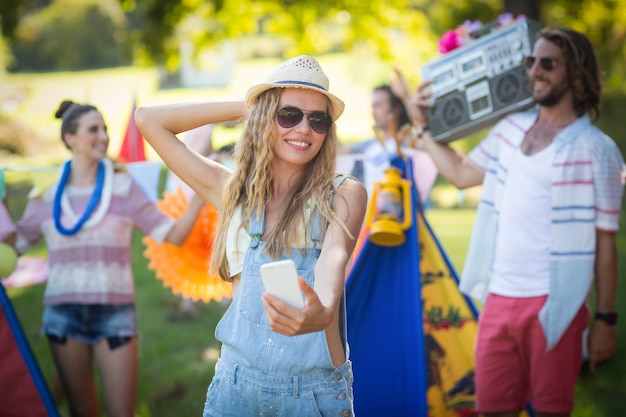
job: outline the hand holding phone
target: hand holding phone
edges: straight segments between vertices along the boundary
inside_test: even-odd
[[[271,262],[261,265],[260,270],[265,290],[287,304],[291,307],[301,310],[304,306],[304,299],[298,284],[298,276],[295,264],[291,259]]]

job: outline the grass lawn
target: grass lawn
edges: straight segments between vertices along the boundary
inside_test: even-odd
[[[215,327],[225,308],[225,304],[215,302],[197,304],[198,310],[196,317],[183,314],[178,309],[179,298],[163,287],[147,267],[147,260],[142,256],[143,248],[140,234],[134,234],[133,268],[136,282],[138,325],[141,334],[139,346],[140,363],[138,417],[200,416],[202,411],[206,390],[213,374],[213,369],[220,347],[213,337]],[[622,399],[626,392],[626,386],[623,376],[626,372],[626,356],[625,323],[622,319],[618,325],[618,352],[610,361],[601,365],[594,375],[584,371],[577,387],[576,409],[573,417],[614,417],[622,414]],[[53,366],[46,341],[39,333],[42,310],[43,285],[25,288],[10,288],[8,292],[33,351],[48,382],[52,374]],[[426,212],[426,218],[458,271],[462,269],[467,245],[475,214],[473,210],[442,210],[432,209]],[[626,253],[626,242],[620,238],[620,253]],[[618,310],[622,317],[626,317],[624,304],[618,304]],[[622,299],[626,291],[622,284],[617,300]],[[623,255],[621,270],[626,271]],[[61,413],[66,413],[65,407],[60,406]]]

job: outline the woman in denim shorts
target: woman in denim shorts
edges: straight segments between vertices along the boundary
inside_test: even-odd
[[[344,292],[345,273],[361,227],[367,200],[366,190],[358,181],[335,176],[337,138],[334,123],[344,110],[343,102],[328,91],[328,79],[315,59],[309,56],[299,56],[283,63],[264,82],[249,89],[245,100],[138,108],[136,120],[143,135],[175,173],[221,212],[210,268],[233,285],[234,298],[215,332],[223,347],[207,395],[203,416],[353,416],[351,363],[346,338]],[[234,170],[212,161],[203,159],[178,142],[176,134],[202,125],[240,119],[247,119],[241,139],[236,144]],[[295,308],[266,292],[260,278],[260,266],[271,261],[293,259],[297,269],[299,287],[305,298],[303,309]]]
[[[30,200],[16,228],[15,247],[22,254],[42,237],[46,240],[49,259],[49,277],[44,296],[43,333],[47,335],[60,379],[67,398],[71,416],[96,417],[100,415],[95,385],[94,361],[102,382],[106,413],[111,416],[134,416],[138,368],[133,279],[131,268],[131,231],[135,227],[159,240],[181,245],[192,228],[203,204],[201,197],[193,198],[186,213],[177,222],[162,214],[129,175],[115,171],[112,162],[106,157],[109,141],[106,124],[100,112],[93,105],[62,101],[55,115],[61,119],[61,139],[74,156],[64,164],[59,182]]]

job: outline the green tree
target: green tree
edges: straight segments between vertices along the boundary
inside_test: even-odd
[[[542,20],[544,24],[569,26],[587,35],[593,44],[606,80],[606,90],[614,92],[626,92],[624,81],[626,77],[626,0],[556,0],[542,3]]]
[[[0,21],[1,33],[3,37],[8,38],[12,37],[19,22],[19,17],[25,2],[21,0],[3,0],[0,4]]]
[[[140,35],[142,45],[155,62],[162,64],[166,63],[168,55],[176,54],[178,46],[176,28],[178,23],[190,18],[199,19],[203,22],[202,29],[192,35],[194,42],[200,44],[210,44],[226,39],[235,39],[250,35],[263,34],[289,37],[290,44],[284,54],[303,53],[321,53],[336,49],[347,50],[363,42],[384,56],[389,56],[395,37],[400,33],[429,33],[429,20],[414,0],[396,0],[368,2],[353,0],[344,0],[321,2],[317,0],[267,0],[263,1],[245,0],[238,1],[228,0],[205,1],[201,0],[151,0],[134,3],[130,0],[124,0],[125,7],[137,11],[141,18],[141,25],[134,28]]]
[[[129,39],[133,44],[136,53],[142,59],[161,64],[166,63],[168,56],[177,52],[177,45],[172,37],[178,24],[189,14],[199,11],[204,2],[199,0],[118,0],[129,19],[127,29],[129,33]],[[213,2],[209,1],[205,3],[210,6]]]
[[[115,33],[107,41],[116,45],[122,37],[130,49],[125,52],[142,62],[153,62],[172,70],[177,69],[181,22],[201,22],[192,30],[185,29],[184,35],[198,45],[210,45],[225,39],[240,39],[247,36],[261,34],[285,38],[284,55],[299,53],[323,53],[328,51],[361,49],[389,60],[410,62],[416,66],[436,52],[436,39],[446,31],[467,20],[491,21],[505,11],[529,16],[545,24],[568,25],[585,33],[591,38],[607,76],[607,87],[611,90],[623,90],[622,81],[626,75],[626,0],[471,0],[392,0],[384,1],[332,0],[321,2],[316,0],[106,0],[106,9],[112,9],[112,3],[118,3],[125,16],[126,33],[120,34],[118,23],[122,18],[111,19],[115,23],[109,33]],[[1,0],[0,15],[4,37],[10,40],[20,33],[20,39],[31,39],[43,31],[41,20],[37,24],[37,12],[51,0]],[[62,34],[70,19],[60,13],[64,23],[55,28],[54,37]],[[44,55],[48,53],[32,41],[31,46]],[[83,0],[76,0],[71,4],[77,4]],[[106,44],[99,41],[100,48]],[[69,11],[77,6],[68,6]],[[20,55],[19,61],[27,57]]]
[[[130,64],[130,55],[125,46],[125,27],[126,17],[119,3],[115,0],[54,0],[50,5],[44,8],[38,13],[30,15],[22,20],[16,32],[12,50],[15,57],[13,69],[35,71],[56,70],[88,69]]]
[[[13,38],[20,21],[26,14],[44,7],[50,3],[50,0],[2,0],[0,3],[0,25],[1,29],[0,33],[2,37],[11,40]]]
[[[540,20],[540,9],[539,0],[504,0],[504,11],[507,12],[512,13],[516,16],[522,14],[532,19],[536,20]]]

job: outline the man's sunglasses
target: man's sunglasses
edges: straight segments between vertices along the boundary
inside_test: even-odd
[[[306,114],[309,125],[314,131],[320,134],[326,134],[332,124],[332,119],[326,112],[320,111],[315,111],[306,113],[297,107],[283,107],[277,111],[277,120],[280,126],[284,128],[291,128],[299,124]]]
[[[525,57],[523,62],[526,69],[529,70],[532,68],[537,59],[539,60],[539,64],[542,69],[546,71],[552,71],[556,67],[557,63],[556,58],[548,56],[538,58],[532,55],[530,55]]]

